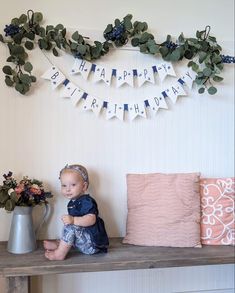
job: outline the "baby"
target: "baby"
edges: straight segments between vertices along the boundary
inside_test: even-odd
[[[100,252],[107,252],[107,248],[109,243],[103,220],[99,216],[98,208],[96,202],[90,195],[86,193],[89,183],[89,177],[86,168],[80,165],[67,165],[60,171],[61,191],[64,196],[70,200],[67,206],[68,214],[62,216],[62,220],[64,224],[61,240],[44,240],[45,257],[51,260],[64,260],[71,247],[73,246],[81,252],[85,254],[94,254]]]

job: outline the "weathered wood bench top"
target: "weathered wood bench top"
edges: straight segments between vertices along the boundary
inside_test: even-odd
[[[176,267],[204,265],[227,264],[234,263],[234,247],[230,246],[203,246],[203,248],[179,248],[157,247],[147,247],[122,244],[122,238],[111,238],[109,250],[107,254],[85,255],[79,253],[75,251],[70,252],[66,260],[62,261],[49,261],[44,256],[44,251],[41,240],[39,241],[37,250],[31,253],[19,255],[8,253],[6,249],[7,242],[0,242],[0,276],[7,278],[10,277],[23,276],[42,275],[68,273],[125,270],[146,269],[157,268]]]

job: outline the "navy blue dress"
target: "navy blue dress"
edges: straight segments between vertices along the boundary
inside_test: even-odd
[[[84,194],[77,199],[75,200],[70,200],[67,206],[68,212],[68,214],[74,217],[80,217],[89,214],[95,214],[96,216],[96,221],[94,225],[86,227],[84,227],[85,231],[89,234],[93,243],[95,247],[104,252],[107,252],[107,248],[109,244],[109,242],[107,234],[105,228],[104,221],[99,217],[99,213],[96,201],[88,194]]]

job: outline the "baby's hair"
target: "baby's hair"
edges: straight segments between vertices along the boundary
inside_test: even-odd
[[[89,184],[89,178],[88,173],[85,167],[81,165],[76,164],[68,165],[68,164],[63,168],[61,169],[60,173],[59,178],[61,178],[61,176],[66,170],[70,170],[75,171],[80,174],[84,181],[85,182],[86,182],[88,186]]]

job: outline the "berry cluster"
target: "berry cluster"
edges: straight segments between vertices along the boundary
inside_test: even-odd
[[[171,40],[170,42],[168,42],[166,43],[166,47],[169,49],[174,49],[178,47],[178,45],[177,44],[172,42]]]
[[[120,40],[123,36],[124,32],[125,34],[125,29],[124,24],[120,23],[117,27],[116,25],[111,32],[104,34],[105,39],[108,41],[113,41]]]
[[[12,37],[18,33],[19,33],[20,29],[21,28],[17,25],[9,24],[11,25],[6,25],[4,30],[5,34],[5,36],[9,36]]]
[[[235,63],[235,57],[234,57],[227,55],[221,55],[222,61],[224,63]]]

